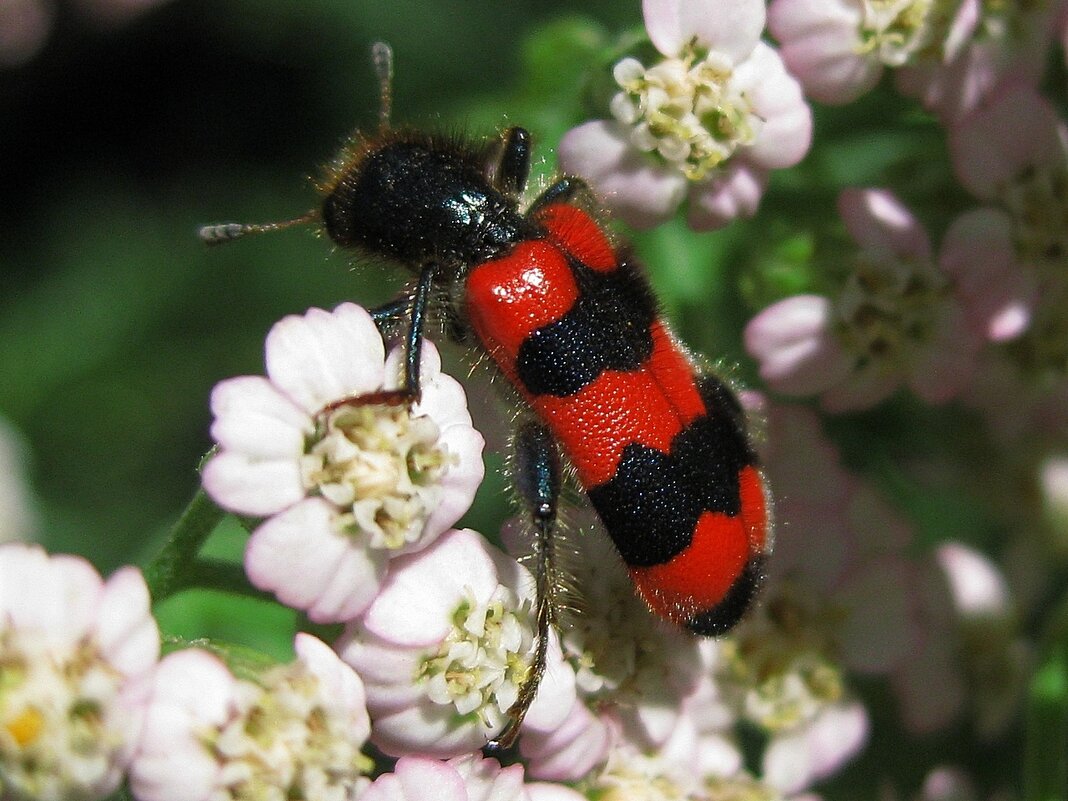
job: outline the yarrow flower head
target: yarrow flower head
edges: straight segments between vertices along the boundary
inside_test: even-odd
[[[1001,570],[988,557],[963,543],[950,541],[937,547],[916,596],[921,629],[912,658],[903,662],[891,680],[902,703],[902,717],[907,729],[922,734],[945,727],[968,710],[973,727],[981,737],[989,739],[1000,734],[1019,710],[1032,660],[1031,649],[1018,634],[1013,598]]]
[[[37,547],[11,543],[0,548],[0,776],[6,789],[31,798],[68,799],[100,799],[117,789],[138,743],[152,673],[158,659],[160,645],[159,630],[149,612],[149,593],[140,572],[133,568],[123,568],[106,581],[81,557],[49,556]]]
[[[762,409],[767,420],[766,443],[761,454],[770,481],[778,490],[776,513],[779,532],[763,601],[729,636],[704,646],[723,702],[736,708],[739,717],[767,733],[768,741],[762,757],[761,779],[784,792],[797,792],[837,770],[865,744],[869,729],[868,713],[851,690],[849,678],[853,673],[895,678],[912,660],[925,635],[916,624],[923,569],[906,555],[912,534],[906,522],[872,490],[842,467],[837,451],[822,433],[817,415],[808,407],[772,403]],[[817,472],[807,468],[815,461],[822,466]]]
[[[746,349],[761,362],[761,375],[774,390],[801,395],[820,393],[823,406],[830,411],[867,408],[883,400],[904,383],[929,403],[945,402],[966,387],[974,371],[981,338],[969,320],[968,311],[946,272],[935,263],[927,234],[909,211],[889,192],[874,190],[844,190],[839,199],[839,211],[851,235],[860,245],[836,298],[801,294],[771,305],[750,321],[745,332]],[[942,258],[960,264],[962,260],[955,252],[946,251]],[[975,248],[961,239],[958,247]]]
[[[1068,376],[1068,171],[1068,130],[1051,104],[1032,87],[1019,81],[1002,87],[990,97],[988,102],[964,118],[952,133],[950,154],[960,182],[987,205],[970,213],[983,221],[987,231],[997,231],[1001,249],[1007,249],[1012,256],[1012,269],[1002,268],[988,275],[983,285],[988,296],[1013,300],[1021,322],[1017,329],[1026,334],[1014,345],[1012,355],[1024,371],[1043,380]]]
[[[310,635],[298,634],[295,643],[298,660],[290,664],[276,666],[258,675],[255,681],[236,678],[216,656],[199,649],[188,649],[168,655],[158,667],[142,743],[130,771],[131,788],[139,801],[214,801],[218,799],[289,798],[353,799],[371,782],[363,775],[374,766],[360,753],[370,729],[360,678],[323,643]]]
[[[457,756],[479,748],[504,728],[509,710],[529,674],[533,652],[533,580],[527,571],[472,530],[449,531],[426,549],[395,559],[378,596],[361,617],[349,624],[337,648],[343,659],[358,671],[366,683],[369,709],[374,723],[372,742],[389,755],[430,754],[446,757]],[[542,729],[553,729],[563,721],[575,700],[574,675],[562,661],[555,633],[551,634],[547,671],[525,721]]]
[[[1043,1],[1023,3],[927,0],[774,0],[768,9],[769,28],[780,43],[784,61],[813,99],[832,104],[846,104],[874,87],[886,67],[897,70],[898,89],[910,96],[921,98],[927,108],[949,123],[976,107],[999,82],[1014,78],[1034,83],[1040,79],[1051,36],[1049,22],[1055,4]]]
[[[287,317],[273,327],[266,341],[267,378],[250,376],[221,381],[212,394],[213,434],[221,449],[204,467],[204,488],[220,506],[241,514],[268,518],[252,534],[244,562],[251,581],[318,622],[345,621],[360,613],[375,596],[390,557],[422,548],[449,527],[467,509],[485,472],[481,459],[483,439],[472,426],[462,387],[440,371],[440,359],[430,342],[424,346],[421,368],[421,400],[412,406],[373,399],[399,386],[401,370],[399,350],[386,359],[381,337],[366,310],[344,303],[332,313],[313,308],[302,317]]]
[[[603,200],[624,220],[637,227],[648,227],[668,219],[688,194],[690,226],[699,229],[718,227],[738,216],[754,213],[770,169],[792,166],[807,152],[811,136],[811,115],[795,80],[787,74],[776,52],[759,39],[765,19],[763,0],[742,0],[726,8],[713,0],[645,0],[642,8],[649,37],[664,58],[650,67],[629,56],[616,64],[612,74],[619,88],[609,104],[612,119],[585,123],[566,134],[559,145],[561,169],[585,177]]]

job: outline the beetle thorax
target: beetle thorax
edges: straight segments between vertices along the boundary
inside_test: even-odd
[[[328,235],[338,244],[391,258],[416,268],[431,261],[452,265],[469,265],[495,257],[524,235],[527,224],[517,211],[514,202],[492,187],[476,154],[457,153],[453,147],[428,141],[398,140],[370,150],[343,174],[324,202],[323,217]]]

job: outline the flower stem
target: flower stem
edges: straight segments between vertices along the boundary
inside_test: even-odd
[[[1068,603],[1062,603],[1053,621],[1045,650],[1031,681],[1027,698],[1024,761],[1024,801],[1060,801],[1068,797]]]
[[[180,590],[190,586],[188,575],[204,542],[215,528],[225,513],[200,489],[192,499],[171,531],[164,546],[143,572],[154,603],[158,603]]]

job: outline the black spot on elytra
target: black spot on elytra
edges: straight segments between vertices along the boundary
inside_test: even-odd
[[[689,546],[699,517],[706,511],[735,516],[740,512],[739,470],[754,463],[754,456],[735,410],[737,403],[730,391],[717,382],[724,392],[703,392],[710,413],[695,420],[676,435],[667,454],[639,443],[630,443],[624,449],[615,473],[609,481],[588,490],[588,495],[623,559],[630,567],[649,567],[670,561]]]
[[[650,327],[656,318],[655,302],[646,282],[633,264],[624,261],[612,272],[597,272],[571,258],[571,266],[581,293],[572,308],[559,319],[532,332],[520,346],[516,364],[518,378],[531,395],[572,396],[598,378],[605,370],[632,371],[642,366],[652,353],[653,343]]]

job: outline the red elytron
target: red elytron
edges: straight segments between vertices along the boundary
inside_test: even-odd
[[[419,355],[427,313],[439,313],[460,342],[478,344],[491,358],[529,407],[515,435],[514,479],[537,531],[538,639],[530,678],[511,711],[512,723],[496,744],[511,742],[544,670],[547,633],[554,620],[553,538],[561,478],[560,448],[570,463],[628,569],[636,589],[654,613],[701,635],[723,634],[741,618],[759,588],[770,539],[765,490],[738,401],[726,384],[696,366],[659,318],[652,290],[625,248],[615,247],[591,213],[589,193],[578,179],[564,177],[551,186],[522,213],[518,203],[529,173],[530,139],[524,129],[510,128],[498,142],[481,145],[389,127],[389,49],[376,45],[375,58],[383,88],[381,126],[376,135],[358,136],[330,175],[322,208],[293,222],[320,221],[335,244],[399,262],[419,275],[412,293],[372,313],[384,331],[406,324],[406,382],[392,399],[378,392],[373,401],[411,402],[419,396]],[[202,237],[213,242],[279,226],[220,225],[202,229]]]
[[[733,395],[717,379],[700,374],[657,317],[651,293],[633,263],[617,254],[591,214],[571,203],[555,202],[540,207],[530,215],[543,235],[516,243],[507,255],[473,265],[466,276],[465,316],[485,349],[560,444],[630,570],[637,590],[655,613],[700,634],[715,634],[728,630],[743,613],[758,584],[768,534],[764,491]]]

